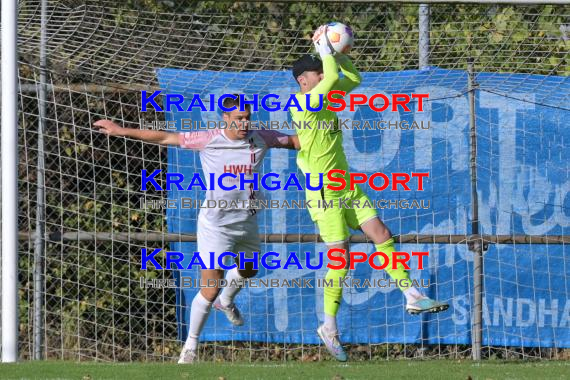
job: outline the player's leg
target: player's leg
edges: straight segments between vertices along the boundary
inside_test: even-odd
[[[387,226],[378,218],[376,210],[370,207],[363,207],[367,204],[371,204],[367,195],[363,192],[359,186],[356,186],[355,190],[350,192],[349,195],[351,208],[347,209],[346,216],[347,222],[350,227],[354,229],[361,229],[374,244],[377,251],[383,252],[389,255],[396,250],[393,238],[391,233]],[[390,264],[384,269],[392,279],[398,280],[398,284],[406,284],[409,280],[409,275],[402,263],[397,262],[397,269],[393,269]],[[407,290],[415,288],[407,286],[402,286],[400,289],[411,298],[416,294],[417,290]],[[380,265],[384,264],[381,261]]]
[[[360,228],[374,244],[377,252],[383,252],[389,254],[396,251],[395,244],[390,231],[387,227],[378,217],[375,209],[368,207],[358,207],[347,210],[347,223],[353,228]],[[408,273],[405,269],[402,263],[398,262],[395,270],[390,264],[384,269],[392,279],[397,280],[399,288],[403,293],[406,299],[406,310],[413,314],[424,312],[438,312],[448,309],[448,304],[429,299],[411,284]],[[351,198],[358,201],[360,205],[365,205],[369,199],[365,193],[357,186],[354,192],[351,193]],[[383,265],[383,260],[379,256],[380,265]]]
[[[236,326],[240,326],[244,324],[243,319],[239,310],[234,302],[234,300],[237,295],[245,285],[245,277],[241,275],[240,271],[236,268],[227,271],[225,278],[227,282],[220,295],[214,302],[213,306],[215,310],[223,312],[231,323]]]
[[[385,224],[380,221],[374,208],[366,207],[367,204],[371,204],[367,196],[357,184],[355,190],[347,192],[347,197],[345,202],[349,205],[345,214],[347,224],[353,229],[361,229],[366,235],[375,245],[377,251],[387,252],[391,252],[395,251],[394,242],[390,231]],[[403,268],[402,264],[398,263],[398,269],[392,269],[388,266],[385,270],[392,278],[400,280],[405,280],[409,279],[407,272]]]
[[[396,251],[395,247],[395,243],[389,230],[381,220],[376,215],[376,211],[373,209],[362,210],[358,209],[353,209],[354,213],[358,219],[360,217],[365,220],[359,227],[374,244],[377,251],[391,255],[391,253]],[[409,281],[409,275],[402,263],[398,262],[395,270],[389,264],[384,270],[389,274],[392,279],[399,280],[398,283],[403,285],[400,289],[404,292],[411,287],[404,285],[404,284]],[[365,213],[368,215],[360,215]]]
[[[340,282],[346,277],[349,269],[349,258],[347,253],[349,246],[348,241],[332,244],[327,244],[327,249],[334,249],[336,248],[344,250],[344,254],[339,252],[333,252],[332,255],[337,257],[343,255],[347,263],[344,269],[329,269],[325,277],[326,283],[324,290],[324,323],[318,327],[317,332],[319,336],[333,357],[340,361],[347,361],[347,356],[340,342],[340,336],[337,323],[337,316],[342,300],[342,295],[343,289]]]
[[[223,277],[224,270],[215,269],[217,270],[201,270],[201,288],[194,298],[191,304],[190,315],[190,323],[188,336],[182,350],[178,363],[191,363],[195,361],[197,357],[197,350],[199,342],[199,337],[209,315],[213,302],[219,294],[219,288],[217,284]],[[215,280],[215,285],[209,286],[208,280]]]
[[[193,363],[197,357],[197,351],[199,340],[199,336],[208,318],[213,302],[219,294],[219,281],[223,278],[224,272],[218,262],[218,258],[220,254],[233,248],[233,242],[229,236],[220,233],[219,229],[214,228],[202,219],[199,216],[197,230],[197,249],[200,253],[200,257],[207,268],[215,268],[213,269],[201,269],[201,275],[200,290],[195,296],[191,304],[189,333],[180,355],[178,363]],[[215,252],[212,258],[216,261],[211,264],[210,252]],[[211,286],[208,285],[208,280],[215,280]]]
[[[360,229],[364,232],[369,239],[373,241],[377,252],[383,252],[389,255],[396,251],[395,244],[390,232],[383,222],[376,216],[373,216],[360,225]],[[424,296],[414,287],[407,285],[410,281],[408,272],[405,269],[402,263],[398,262],[395,270],[390,264],[384,269],[392,279],[397,280],[399,285],[400,289],[404,294],[408,303],[412,302]],[[380,265],[384,265],[382,258],[379,256]]]
[[[347,361],[347,356],[339,340],[339,334],[337,324],[337,316],[342,299],[342,290],[341,281],[347,276],[349,264],[347,260],[347,267],[339,269],[329,269],[325,277],[326,283],[324,290],[324,324],[318,327],[317,332],[330,354],[340,361]],[[344,209],[340,208],[337,201],[332,207],[314,207],[309,209],[312,219],[318,226],[321,237],[326,244],[328,249],[339,248],[348,251],[348,244],[349,232],[343,216]],[[320,193],[307,191],[307,199],[312,199],[311,196],[316,194],[322,199],[332,199],[326,196],[324,191]],[[333,253],[333,255],[341,255],[341,253]]]
[[[336,321],[338,312],[342,299],[342,295],[343,289],[341,285],[342,280],[345,278],[349,270],[349,265],[347,252],[349,247],[348,241],[333,243],[327,243],[327,249],[342,249],[346,253],[334,252],[330,255],[337,257],[344,256],[347,263],[344,269],[329,269],[325,277],[325,284],[332,284],[332,286],[326,286],[324,289],[324,313],[325,311],[324,325],[328,331],[336,333],[338,330]]]
[[[226,277],[227,284],[214,304],[215,309],[223,312],[232,324],[239,326],[243,325],[243,319],[239,310],[235,304],[234,299],[244,286],[245,279],[253,277],[258,274],[258,270],[254,268],[254,262],[244,262],[243,269],[239,269],[239,257],[235,260],[238,267],[232,269],[227,272]],[[241,235],[236,241],[234,248],[234,253],[244,252],[246,258],[253,258],[253,252],[260,252],[260,246],[257,223],[250,222],[236,227],[237,233]]]
[[[397,268],[393,269],[389,264],[385,270],[394,280],[406,280],[397,282],[406,299],[406,310],[411,314],[418,314],[424,312],[440,312],[448,309],[449,305],[445,302],[441,302],[428,298],[415,287],[411,285],[408,272],[404,269],[403,264],[397,262]],[[392,237],[385,240],[387,229],[379,218],[373,217],[362,224],[361,229],[375,244],[376,251],[384,252],[389,254],[396,251]],[[381,266],[384,261],[379,257]]]

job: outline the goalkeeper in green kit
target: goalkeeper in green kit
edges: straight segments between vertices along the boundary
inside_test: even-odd
[[[396,251],[390,231],[377,216],[376,210],[369,208],[340,208],[339,199],[344,199],[349,206],[355,201],[362,205],[369,197],[356,185],[355,190],[346,189],[334,191],[327,188],[327,173],[331,170],[336,169],[345,170],[345,181],[349,183],[349,168],[342,144],[342,132],[338,127],[338,119],[335,112],[327,110],[327,94],[332,90],[339,90],[348,93],[360,84],[361,78],[348,57],[334,51],[327,37],[327,26],[322,26],[314,33],[313,42],[321,60],[312,55],[305,55],[293,64],[293,75],[300,87],[300,93],[296,94],[298,102],[304,110],[300,111],[295,108],[291,108],[293,122],[310,122],[311,128],[297,128],[297,133],[301,147],[297,159],[297,164],[303,173],[311,173],[311,184],[319,183],[319,173],[323,173],[323,185],[320,191],[306,190],[307,200],[314,200],[313,205],[319,204],[318,200],[323,200],[320,207],[309,208],[312,220],[317,224],[321,237],[329,249],[339,248],[348,252],[349,228],[362,230],[375,245],[376,250],[390,255]],[[317,329],[317,333],[331,354],[339,361],[347,361],[347,356],[339,340],[336,317],[342,297],[341,281],[347,274],[349,266],[348,255],[344,255],[347,262],[346,268],[337,270],[329,269],[326,276],[327,284],[332,280],[333,286],[324,287],[324,324]],[[425,312],[439,312],[447,309],[449,305],[426,297],[419,290],[412,286],[400,287],[406,299],[406,310],[413,315]],[[399,262],[396,270],[391,268],[391,264],[386,267],[386,272],[400,284],[411,284],[408,274]],[[321,111],[308,111],[307,102],[314,110],[323,102]],[[335,123],[335,128],[318,128],[331,122]],[[324,207],[333,200],[333,207]],[[338,68],[342,71],[343,77],[339,77]]]

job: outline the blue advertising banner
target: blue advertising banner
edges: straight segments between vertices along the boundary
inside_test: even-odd
[[[479,215],[482,234],[562,235],[570,233],[570,129],[565,126],[570,117],[570,78],[517,74],[479,73],[477,77],[476,108]],[[338,114],[341,119],[392,122],[390,129],[355,129],[343,131],[345,150],[352,172],[430,172],[424,191],[375,191],[364,185],[364,189],[372,200],[423,201],[426,208],[378,208],[378,214],[394,234],[470,234],[471,186],[469,164],[469,110],[466,72],[431,68],[427,70],[363,74],[363,83],[353,92],[367,94],[430,93],[423,113],[416,110],[378,113],[365,106]],[[565,245],[505,245],[491,245],[484,257],[484,345],[570,347],[570,249]],[[342,341],[348,343],[382,343],[469,344],[471,336],[472,274],[472,254],[464,244],[403,244],[398,247],[404,251],[430,251],[423,270],[411,270],[411,277],[431,284],[424,292],[431,297],[450,302],[450,310],[438,315],[408,316],[405,311],[404,297],[397,288],[345,288],[339,318]],[[261,268],[257,278],[312,279],[313,288],[247,288],[240,293],[236,301],[245,319],[245,326],[233,327],[220,315],[212,314],[201,336],[204,341],[237,340],[300,343],[318,343],[316,329],[323,314],[323,289],[315,286],[316,280],[325,276],[326,268],[316,271],[308,269],[268,270]],[[194,93],[220,95],[226,93],[264,94],[275,93],[286,99],[298,89],[290,73],[272,71],[239,73],[161,69],[156,72],[163,93],[185,94],[187,108]],[[318,233],[306,209],[271,209],[259,213],[260,233]],[[201,170],[199,153],[170,146],[168,153],[168,171],[182,173],[188,179]],[[298,173],[294,151],[272,150],[266,156],[262,171],[282,174]],[[167,210],[168,230],[173,233],[195,233],[198,209],[178,209]],[[188,288],[180,290],[178,314],[180,339],[186,338],[190,305],[197,289]],[[262,252],[275,251],[285,255],[291,251],[316,253],[325,250],[324,244],[262,244]],[[166,112],[166,120],[176,120],[179,131],[182,117],[204,122],[221,120],[221,111]],[[380,279],[387,275],[362,263],[350,275],[358,279]],[[252,115],[252,121],[291,121],[289,113],[260,111]],[[304,193],[296,190],[265,192],[267,199],[304,200]],[[191,198],[203,200],[204,194],[196,189],[189,191],[170,190],[169,199]],[[196,247],[195,243],[173,243],[169,249],[191,255]],[[351,250],[373,253],[374,247],[370,244],[353,244]],[[175,276],[199,277],[198,269],[175,272]],[[415,122],[418,128],[400,129],[401,121]]]

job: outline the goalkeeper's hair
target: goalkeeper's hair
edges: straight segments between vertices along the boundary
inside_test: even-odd
[[[230,108],[235,106],[239,111],[240,103],[240,94],[234,94],[236,93],[232,94],[233,98],[229,97],[225,98],[222,103],[225,108]],[[251,112],[251,104],[245,104],[245,109]],[[229,113],[231,111],[222,111],[225,113]],[[244,94],[242,94],[245,100],[246,99],[247,99]]]

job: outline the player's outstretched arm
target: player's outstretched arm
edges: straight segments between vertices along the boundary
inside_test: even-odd
[[[116,136],[129,137],[147,142],[168,145],[180,145],[179,133],[161,131],[145,130],[125,128],[110,120],[99,120],[94,123],[94,127],[106,134],[110,136]]]
[[[334,85],[334,90],[344,91],[348,93],[358,86],[362,82],[362,78],[360,74],[356,69],[349,57],[340,53],[338,53],[334,56],[344,76],[343,78],[339,79],[335,86]]]
[[[290,136],[289,137],[289,144],[288,149],[292,149],[299,150],[301,149],[300,143],[297,135],[292,135]]]

